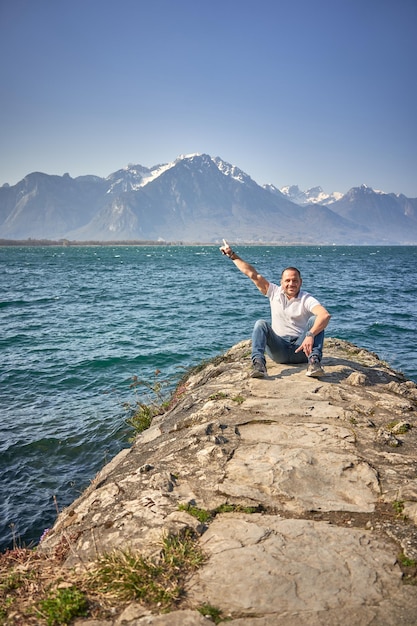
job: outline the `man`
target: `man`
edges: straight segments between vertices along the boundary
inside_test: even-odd
[[[255,324],[252,336],[252,377],[262,378],[267,375],[265,356],[265,350],[274,362],[293,364],[308,363],[307,375],[313,377],[319,377],[325,374],[321,364],[324,335],[324,330],[327,326],[331,317],[327,310],[310,294],[301,290],[302,280],[299,270],[293,267],[286,268],[282,273],[280,286],[270,282],[258,273],[256,269],[237,255],[224,240],[224,244],[220,249],[222,253],[231,259],[239,270],[253,281],[256,286],[270,301],[272,324],[260,319]]]

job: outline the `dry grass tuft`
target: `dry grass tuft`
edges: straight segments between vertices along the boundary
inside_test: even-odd
[[[101,556],[89,569],[79,572],[65,568],[63,562],[70,546],[59,545],[53,554],[45,554],[32,549],[17,548],[0,554],[0,626],[18,625],[25,626],[45,624],[49,626],[68,625],[75,616],[87,616],[102,619],[108,617],[118,607],[122,610],[126,602],[137,599],[150,608],[157,608],[157,612],[168,611],[178,604],[184,595],[185,582],[190,574],[206,561],[198,543],[198,537],[191,528],[187,528],[177,535],[169,535],[163,538],[158,558],[150,559],[132,551],[117,551]]]

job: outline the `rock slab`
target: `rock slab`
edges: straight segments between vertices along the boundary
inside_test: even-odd
[[[151,427],[101,471],[87,491],[61,514],[40,548],[52,551],[64,538],[72,543],[66,562],[69,567],[83,567],[103,552],[130,547],[150,556],[159,551],[162,534],[193,527],[208,561],[190,577],[181,609],[162,616],[134,604],[105,625],[141,624],[198,626],[209,621],[196,608],[206,605],[217,607],[233,626],[325,625],[330,626],[414,626],[417,622],[417,586],[405,583],[400,554],[412,561],[417,559],[417,427],[417,386],[379,360],[377,356],[340,340],[326,339],[323,379],[306,378],[304,366],[268,364],[268,377],[262,380],[249,378],[250,342],[241,343],[188,378],[185,391],[170,411],[154,419]],[[205,526],[183,509],[187,504],[210,512],[227,503],[235,512],[219,513]],[[99,624],[91,620],[77,620],[79,624]]]

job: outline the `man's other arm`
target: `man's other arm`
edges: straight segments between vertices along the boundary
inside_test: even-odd
[[[327,310],[321,305],[316,305],[312,310],[312,312],[316,317],[313,325],[310,331],[313,335],[316,335],[326,328],[330,320],[331,316]]]
[[[269,281],[262,276],[254,267],[242,259],[228,246],[222,246],[220,249],[222,253],[230,258],[241,272],[253,281],[257,288],[266,296],[269,286]]]
[[[313,325],[310,330],[313,336],[306,336],[301,345],[294,351],[297,353],[303,350],[308,358],[311,353],[313,348],[314,342],[314,336],[316,335],[326,328],[330,320],[331,316],[327,310],[321,305],[316,305],[312,310],[313,315],[316,315],[315,320]]]

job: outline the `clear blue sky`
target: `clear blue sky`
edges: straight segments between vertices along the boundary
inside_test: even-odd
[[[131,163],[147,166],[173,161],[179,154],[204,153],[220,157],[246,171],[257,183],[297,184],[303,189],[319,185],[329,192],[346,190],[364,183],[376,189],[417,197],[417,0],[0,0],[0,183],[14,184],[32,171],[75,176],[86,174],[106,175]]]

